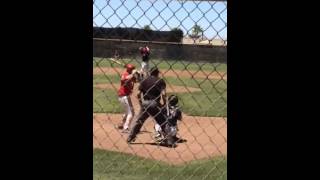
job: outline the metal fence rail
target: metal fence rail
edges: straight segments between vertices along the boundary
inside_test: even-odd
[[[227,47],[227,1],[197,1],[163,0],[93,0],[93,62],[94,66],[93,85],[94,112],[93,117],[94,179],[227,179]],[[146,112],[148,108],[143,109],[137,95],[142,84],[151,76],[143,68],[143,55],[141,47],[149,47],[148,71],[153,67],[157,67],[160,71],[159,78],[163,80],[166,85],[165,89],[167,100],[170,95],[178,96],[178,104],[174,107],[161,100],[158,106],[159,112],[164,118],[163,127],[169,127],[160,129],[162,137],[157,137],[155,126],[158,120],[150,116],[144,123],[135,140],[127,142],[129,136],[143,111]],[[130,76],[124,75],[128,68],[128,64],[133,65],[136,71],[133,76],[133,88],[131,93],[125,95],[119,90],[121,86],[130,89],[128,82],[121,82],[121,78]],[[175,107],[182,111],[182,119],[177,121],[177,126],[172,126],[170,118]],[[123,122],[125,113],[130,116],[130,111],[126,111],[126,106],[133,111],[133,117],[130,122],[128,132],[118,125],[127,126]],[[168,137],[174,127],[178,128],[174,145],[168,145]],[[145,93],[142,98],[146,99]]]

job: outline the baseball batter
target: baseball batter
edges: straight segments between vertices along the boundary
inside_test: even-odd
[[[134,75],[136,71],[134,65],[130,64],[126,64],[128,65],[125,65],[126,71],[122,73],[121,78],[121,82],[120,87],[118,91],[118,99],[125,111],[124,115],[123,116],[122,123],[118,125],[119,130],[120,129],[123,129],[124,134],[125,133],[129,132],[129,129],[130,123],[134,116],[134,110],[131,99],[130,95],[131,95],[133,90],[135,81],[135,77]]]

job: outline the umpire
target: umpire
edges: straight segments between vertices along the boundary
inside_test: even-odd
[[[161,105],[160,101],[162,98],[164,104],[166,104],[166,94],[165,90],[166,88],[166,84],[164,80],[159,78],[159,71],[157,67],[150,68],[150,76],[145,79],[140,83],[139,87],[139,91],[137,96],[141,107],[140,111],[136,119],[133,123],[132,128],[130,132],[127,141],[129,143],[135,142],[136,136],[139,132],[145,121],[151,115],[161,127],[162,129],[166,129],[166,118],[164,110],[165,106]],[[168,141],[167,146],[172,146],[174,142]]]

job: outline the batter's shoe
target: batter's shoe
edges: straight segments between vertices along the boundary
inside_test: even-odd
[[[128,136],[127,141],[128,144],[130,144],[134,142],[135,142],[136,138],[137,137]]]
[[[117,125],[118,130],[119,129],[123,129],[123,125],[122,124],[118,124],[120,125]]]
[[[127,128],[125,129],[124,130],[123,128],[122,133],[129,133],[131,131]]]

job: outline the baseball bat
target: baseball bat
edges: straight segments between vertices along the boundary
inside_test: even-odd
[[[113,62],[122,66],[125,66],[125,64],[119,61],[114,59],[115,58],[109,58],[109,60]]]

